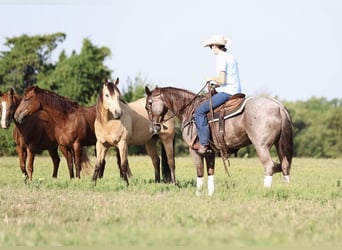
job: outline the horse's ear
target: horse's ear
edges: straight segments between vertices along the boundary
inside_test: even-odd
[[[149,97],[151,94],[151,92],[149,88],[147,87],[149,86],[145,86],[145,92]]]
[[[14,89],[12,88],[10,88],[10,95],[14,95]]]
[[[115,82],[115,85],[118,85],[119,83],[119,78],[117,78]]]

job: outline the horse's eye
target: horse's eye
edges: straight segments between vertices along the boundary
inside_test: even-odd
[[[107,94],[104,95],[107,97],[109,97],[109,95]]]

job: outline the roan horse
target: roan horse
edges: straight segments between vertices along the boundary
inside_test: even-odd
[[[76,167],[76,177],[80,178],[81,168],[86,174],[90,174],[92,167],[89,160],[85,146],[94,145],[96,141],[96,138],[94,132],[94,119],[96,111],[95,106],[87,107],[82,107],[76,102],[48,90],[41,89],[35,85],[26,89],[24,96],[17,109],[14,115],[14,119],[20,124],[26,124],[28,118],[34,115],[38,112],[44,112],[50,115],[49,122],[53,124],[53,133],[60,148],[65,148],[74,155],[72,159],[67,158],[71,177],[73,177],[73,158]]]
[[[39,111],[27,119],[27,122],[23,124],[19,124],[15,122],[15,126],[13,130],[13,138],[16,144],[16,150],[19,157],[20,167],[25,177],[32,181],[33,167],[34,158],[36,153],[42,150],[48,150],[53,162],[53,172],[52,177],[56,178],[57,177],[60,160],[57,150],[58,144],[54,136],[53,127],[49,114],[44,111]],[[15,112],[22,98],[13,91],[12,87],[7,93],[0,93],[2,108],[1,126],[5,129],[9,127]],[[72,161],[72,154],[63,147],[61,147],[61,151],[69,161]]]
[[[125,180],[128,186],[128,175],[127,171],[128,165],[128,145],[140,145],[145,144],[147,154],[151,157],[155,171],[155,181],[160,183],[160,171],[159,167],[160,161],[157,151],[156,142],[159,139],[150,132],[150,124],[145,107],[145,97],[127,104],[122,100],[120,91],[117,86],[120,81],[117,79],[115,83],[110,82],[106,82],[100,90],[96,106],[97,110],[95,122],[95,131],[97,139],[96,148],[97,156],[95,169],[93,179],[95,183],[102,163],[105,159],[106,153],[111,146],[117,147],[118,151],[117,155],[120,171],[120,176]],[[173,151],[175,134],[174,119],[170,119],[163,127],[158,135],[166,152],[171,175],[171,182],[175,183],[174,149]]]
[[[236,115],[224,121],[223,135],[225,144],[225,150],[229,153],[235,153],[242,147],[253,144],[257,152],[259,158],[264,167],[265,174],[264,183],[264,187],[270,187],[272,183],[272,174],[279,172],[283,172],[283,181],[287,183],[290,181],[290,170],[293,153],[293,134],[291,117],[285,107],[278,101],[274,99],[262,97],[249,98],[246,103],[243,112]],[[195,124],[193,118],[194,111],[203,100],[200,96],[186,90],[171,87],[157,88],[151,91],[145,86],[145,91],[147,95],[146,102],[146,107],[154,130],[159,130],[165,112],[169,110],[180,120],[181,124],[183,139],[189,146],[192,157],[197,168],[197,183],[196,194],[200,195],[202,190],[204,169],[203,164],[203,156],[206,160],[208,177],[208,196],[212,195],[214,191],[214,182],[215,152],[208,153],[204,156],[199,154],[196,150],[191,147],[196,136]],[[279,157],[280,163],[276,163],[271,160],[270,150],[273,144],[275,146]],[[219,127],[218,122],[215,122],[215,129]],[[217,131],[210,130],[212,134]]]

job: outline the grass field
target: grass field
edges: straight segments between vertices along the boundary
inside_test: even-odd
[[[52,163],[48,157],[36,157],[32,183],[25,183],[20,172],[17,158],[0,157],[0,246],[90,246],[94,245],[111,246],[272,246],[342,246],[342,159],[293,159],[291,185],[283,185],[279,174],[274,176],[272,189],[263,188],[263,169],[258,159],[231,159],[230,178],[225,174],[221,160],[218,158],[215,178],[216,188],[214,196],[195,197],[195,170],[190,157],[176,158],[176,173],[178,185],[157,184],[153,182],[154,175],[150,159],[146,157],[131,157],[129,159],[133,174],[128,189],[120,178],[114,157],[107,157],[107,165],[104,178],[98,181],[97,186],[92,184],[88,175],[79,180],[69,180],[65,159],[62,158],[58,179],[52,179]]]

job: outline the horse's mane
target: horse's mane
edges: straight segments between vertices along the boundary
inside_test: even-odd
[[[29,87],[26,91],[25,94],[29,92],[30,91],[34,91],[42,102],[43,102],[48,106],[53,108],[59,111],[64,114],[67,114],[75,112],[79,106],[78,102],[77,102],[66,97],[60,95],[52,91],[46,90],[47,89],[42,89],[37,86],[31,86],[33,87]]]
[[[171,106],[180,113],[184,113],[185,109],[187,114],[183,114],[187,117],[191,117],[195,109],[203,99],[204,97],[194,93],[188,90],[174,87],[168,87],[158,88],[158,87],[153,91],[160,91],[160,94],[163,94],[164,96],[168,96],[169,104],[167,105]]]
[[[177,93],[178,96],[180,91],[181,93],[182,91],[182,95],[184,95],[186,97],[194,97],[196,94],[188,90],[174,87],[166,87],[160,88],[158,87],[155,89],[159,89],[168,95],[174,95],[174,93]]]

